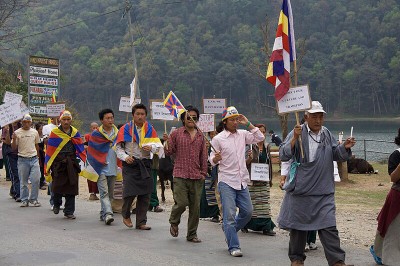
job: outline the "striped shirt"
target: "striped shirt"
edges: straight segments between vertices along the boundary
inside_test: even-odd
[[[200,179],[205,177],[207,173],[207,151],[203,135],[198,131],[192,140],[190,134],[185,127],[182,127],[172,132],[167,141],[167,146],[165,150],[166,155],[175,155],[173,176],[175,177],[193,179]]]

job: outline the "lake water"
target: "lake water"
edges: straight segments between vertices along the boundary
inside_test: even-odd
[[[353,125],[353,135],[356,139],[357,143],[353,149],[353,153],[358,158],[364,158],[365,155],[368,161],[384,161],[388,159],[388,157],[397,147],[393,142],[400,126],[400,120],[394,120],[392,121],[343,121],[326,121],[324,125],[334,134],[337,139],[339,132],[343,131],[344,135],[344,139],[350,135],[351,128]],[[277,120],[266,122],[268,132],[271,129],[281,137],[282,136],[278,119]],[[152,121],[152,122],[160,136],[164,130],[163,122],[159,121]],[[180,127],[182,123],[178,122],[167,122],[167,131],[169,132],[171,126]],[[295,123],[294,121],[289,121],[288,124],[289,129],[293,128]],[[253,124],[258,122],[254,120],[252,120]],[[269,135],[266,139],[270,140]]]

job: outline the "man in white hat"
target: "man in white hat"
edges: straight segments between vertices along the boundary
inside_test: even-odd
[[[38,155],[40,138],[38,133],[35,129],[31,128],[32,122],[32,118],[29,114],[25,114],[22,120],[22,127],[14,132],[12,136],[12,142],[11,144],[13,149],[18,149],[18,173],[20,180],[20,189],[21,207],[27,207],[30,205],[36,207],[40,207],[41,205],[38,200],[39,187],[40,181],[40,169]],[[28,180],[29,176],[32,184],[30,196],[29,194]]]
[[[219,163],[218,184],[218,188],[220,193],[223,215],[223,229],[230,254],[235,257],[240,257],[243,255],[241,250],[237,232],[245,226],[251,219],[253,208],[247,184],[250,180],[245,160],[245,150],[246,144],[255,144],[264,140],[264,136],[258,128],[252,125],[244,115],[239,114],[235,107],[231,106],[224,110],[222,117],[223,131],[213,138],[212,144],[215,149],[211,151],[209,159],[213,167]],[[250,131],[238,129],[239,125],[245,126]],[[238,207],[239,213],[235,214]]]
[[[292,166],[283,188],[287,191],[282,203],[278,221],[280,228],[290,231],[289,256],[292,266],[304,265],[305,256],[304,251],[307,239],[307,231],[318,230],[320,240],[323,245],[328,264],[335,266],[345,266],[345,253],[340,246],[340,240],[336,226],[335,207],[334,197],[335,187],[333,161],[346,161],[351,155],[351,149],[355,144],[355,138],[347,138],[344,143],[339,145],[329,130],[323,126],[325,112],[321,104],[317,101],[313,101],[311,109],[305,112],[306,123],[302,125],[296,125],[280,146],[280,158],[282,162],[293,160]],[[301,155],[300,143],[301,143],[304,156]],[[302,142],[299,141],[300,135]]]

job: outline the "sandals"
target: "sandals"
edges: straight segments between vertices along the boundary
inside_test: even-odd
[[[170,233],[172,237],[178,237],[179,231],[178,226],[176,225],[171,224],[170,229]]]
[[[189,240],[190,239],[186,240],[193,243],[201,243],[202,242],[199,238],[195,237]]]

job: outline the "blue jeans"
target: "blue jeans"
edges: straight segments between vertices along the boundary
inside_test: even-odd
[[[29,201],[33,201],[37,200],[39,191],[40,175],[40,170],[38,158],[37,156],[29,158],[22,157],[18,156],[18,172],[21,184],[20,189],[20,195],[21,201]],[[31,181],[31,193],[29,197],[28,181],[29,176]]]
[[[237,190],[234,189],[225,183],[220,181],[218,184],[218,189],[220,194],[223,214],[223,228],[228,246],[229,251],[235,250],[240,248],[239,239],[237,233],[240,229],[244,228],[247,223],[251,220],[253,209],[249,192],[247,186],[245,189]],[[240,212],[236,213],[236,210],[237,206]]]
[[[113,194],[116,177],[117,176],[106,176],[103,174],[101,174],[98,179],[97,184],[100,196],[101,209],[100,213],[100,217],[103,221],[107,215],[113,215],[113,213],[111,205],[111,201],[113,198]]]

